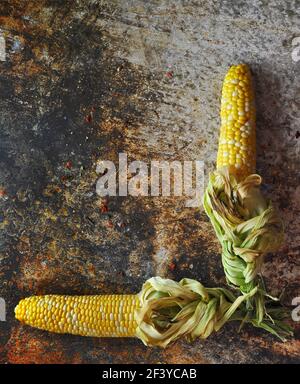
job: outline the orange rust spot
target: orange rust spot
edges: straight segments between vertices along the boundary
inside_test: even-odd
[[[210,362],[207,360],[202,356],[200,351],[198,352],[194,347],[191,353],[189,349],[185,343],[176,343],[174,344],[173,344],[162,352],[163,355],[165,360],[170,364],[179,364],[177,363],[186,364],[192,364],[196,362],[198,363],[196,364],[206,364]]]
[[[73,357],[69,354],[64,354],[62,350],[62,345],[60,342],[56,341],[49,344],[49,340],[43,340],[44,335],[41,334],[40,338],[34,337],[28,327],[19,326],[12,329],[11,337],[8,343],[7,359],[9,363],[16,364],[29,364],[31,363],[50,364],[66,362],[73,363]],[[76,356],[74,360],[78,361],[78,356]]]
[[[43,67],[40,65],[36,63],[35,63],[33,59],[28,60],[28,61],[20,63],[20,64],[13,67],[13,71],[21,75],[22,76],[32,76],[39,73],[43,71]]]
[[[35,33],[37,34],[42,32],[45,35],[51,36],[53,34],[53,30],[50,25],[44,22],[42,13],[44,6],[43,1],[37,2],[26,2],[14,0],[14,10],[12,15],[8,16],[0,16],[0,23],[2,28],[5,29],[22,33]],[[28,22],[21,18],[25,15],[30,15],[31,19],[35,21],[34,23]]]
[[[25,27],[23,20],[14,17],[6,16],[0,16],[0,23],[2,27],[3,28],[11,30],[22,31],[26,28]]]
[[[286,356],[292,356],[299,357],[300,345],[300,340],[292,339],[287,343],[285,343],[277,342],[273,343],[272,348],[274,352],[278,354],[282,354]]]

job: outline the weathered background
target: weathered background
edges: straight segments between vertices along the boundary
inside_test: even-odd
[[[239,334],[235,324],[230,324],[207,340],[190,343],[180,341],[165,350],[148,349],[138,340],[97,339],[51,334],[20,325],[14,318],[13,309],[19,299],[27,295],[47,293],[77,293],[138,292],[145,279],[157,274],[177,279],[188,277],[199,279],[207,286],[225,284],[219,256],[220,250],[211,226],[202,210],[185,207],[185,199],[173,198],[118,197],[102,200],[95,194],[96,162],[100,159],[117,160],[118,152],[126,152],[129,158],[148,161],[152,159],[205,160],[206,174],[214,168],[218,136],[220,91],[224,75],[229,65],[243,61],[252,67],[256,84],[258,115],[258,170],[264,177],[266,191],[278,205],[286,226],[286,246],[266,259],[264,274],[269,291],[278,295],[284,290],[284,300],[289,304],[292,297],[299,296],[300,209],[299,156],[300,134],[300,61],[292,61],[293,39],[299,35],[299,1],[205,1],[148,0],[122,1],[65,0],[41,1],[0,0],[0,27],[6,42],[6,61],[0,62],[1,186],[1,214],[0,295],[7,301],[7,322],[0,322],[0,361],[14,363],[122,363],[283,362],[300,362],[299,331],[294,339],[284,344],[260,331],[247,327]]]

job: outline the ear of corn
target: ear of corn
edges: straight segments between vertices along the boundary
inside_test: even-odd
[[[155,277],[146,281],[138,295],[69,296],[56,295],[34,296],[21,300],[15,309],[16,318],[22,322],[34,327],[56,333],[66,333],[85,336],[104,337],[138,337],[146,345],[165,347],[180,337],[185,336],[192,340],[197,337],[206,338],[213,332],[219,330],[235,313],[238,317],[242,316],[243,311],[238,311],[246,299],[255,294],[256,288],[247,294],[236,298],[230,291],[220,288],[206,288],[200,283],[191,279],[183,279],[178,283],[172,280]]]
[[[235,286],[245,295],[257,288],[257,292],[247,299],[246,310],[242,321],[264,329],[283,339],[287,336],[292,334],[291,329],[281,321],[287,312],[278,304],[278,300],[270,297],[265,290],[262,279],[259,274],[266,252],[276,251],[283,241],[283,227],[280,218],[271,203],[264,198],[259,188],[262,180],[260,176],[255,174],[256,151],[255,146],[255,115],[254,96],[250,71],[244,63],[230,68],[225,78],[222,91],[221,106],[221,126],[217,162],[217,170],[211,173],[203,202],[204,208],[211,221],[222,247],[222,262],[227,282]]]
[[[34,296],[21,300],[15,309],[16,318],[22,322],[37,328],[58,333],[68,333],[78,335],[102,337],[132,337],[135,335],[137,324],[134,318],[134,311],[139,308],[140,304],[138,296],[134,295],[111,295],[77,296],[47,295],[45,296]]]
[[[192,341],[196,338],[206,339],[211,333],[218,331],[228,320],[237,320],[259,326],[280,337],[289,334],[288,328],[284,330],[278,321],[274,322],[268,318],[264,318],[259,324],[256,318],[247,316],[247,301],[258,294],[258,288],[254,287],[251,291],[237,297],[231,292],[223,288],[205,288],[200,282],[190,279],[183,279],[179,282],[158,277],[153,277],[145,282],[140,293],[136,295],[65,296],[61,295],[32,296],[21,300],[15,309],[15,314],[17,319],[30,326],[56,333],[67,333],[76,335],[100,337],[138,337],[146,346],[156,346],[165,347],[182,336]]]
[[[249,68],[244,63],[230,68],[226,76],[223,84],[221,102],[221,124],[217,162],[217,168],[228,167],[230,173],[241,179],[255,172],[256,156],[256,143],[255,114],[254,95],[251,76]]]

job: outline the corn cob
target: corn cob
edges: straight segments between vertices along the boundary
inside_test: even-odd
[[[268,307],[266,303],[271,297],[266,293],[262,279],[259,275],[265,253],[277,250],[282,243],[283,235],[282,223],[271,203],[265,200],[259,188],[262,180],[260,176],[255,173],[256,152],[255,145],[255,115],[254,96],[250,71],[244,63],[230,68],[225,78],[222,91],[221,106],[221,128],[217,160],[217,170],[210,174],[209,182],[204,197],[204,208],[211,221],[222,247],[222,262],[227,282],[240,290],[244,296],[256,287],[258,292],[247,300],[247,308],[243,321],[250,322],[255,326],[263,328],[283,339],[292,332],[281,320],[285,312],[280,308],[273,308],[275,299]]]
[[[218,153],[217,158],[217,168],[228,167],[230,173],[241,179],[250,174],[255,172],[256,154],[255,106],[254,103],[254,95],[251,76],[249,68],[244,63],[230,68],[225,78],[222,89],[221,108],[221,124]]]
[[[67,333],[84,336],[105,337],[136,337],[142,340],[145,345],[165,347],[170,343],[184,335],[193,341],[196,337],[207,338],[212,332],[217,331],[234,315],[239,319],[243,313],[243,307],[245,300],[256,293],[256,288],[244,296],[236,298],[230,291],[222,288],[205,288],[200,282],[190,279],[183,279],[178,283],[172,280],[153,277],[145,282],[140,293],[136,295],[63,296],[59,295],[34,296],[21,300],[15,309],[16,318],[24,323],[40,329],[58,333]]]
[[[17,319],[29,325],[45,330],[58,333],[68,333],[78,335],[102,337],[131,337],[135,336],[137,324],[134,318],[134,311],[140,307],[139,299],[137,295],[110,295],[78,296],[48,295],[44,296],[34,296],[21,300],[15,309],[15,314]]]

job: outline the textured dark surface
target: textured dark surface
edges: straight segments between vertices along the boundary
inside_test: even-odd
[[[145,348],[139,340],[99,339],[51,334],[20,325],[14,318],[13,309],[19,299],[27,295],[49,293],[136,293],[146,279],[156,274],[177,279],[188,277],[199,279],[207,286],[225,284],[219,256],[220,250],[210,225],[202,210],[185,207],[185,198],[115,197],[106,202],[95,194],[96,164],[99,159],[117,160],[118,152],[127,152],[129,159],[153,160],[205,160],[206,174],[215,167],[219,119],[219,97],[223,77],[229,65],[242,61],[250,64],[256,81],[258,116],[258,170],[264,177],[267,192],[278,205],[286,226],[286,244],[278,253],[267,257],[264,273],[269,291],[277,295],[284,289],[286,303],[299,294],[299,257],[300,247],[299,220],[300,188],[299,179],[300,63],[292,60],[292,40],[299,35],[299,1],[241,1],[237,7],[228,2],[208,1],[68,1],[34,1],[2,0],[0,6],[0,27],[6,42],[7,61],[0,62],[0,128],[1,215],[0,294],[7,302],[7,322],[0,322],[0,362],[21,363],[113,363],[146,362],[150,363],[257,362],[300,362],[299,336],[284,344],[262,332],[247,327],[239,334],[235,324],[230,324],[207,340],[190,343],[180,341],[165,350]]]

